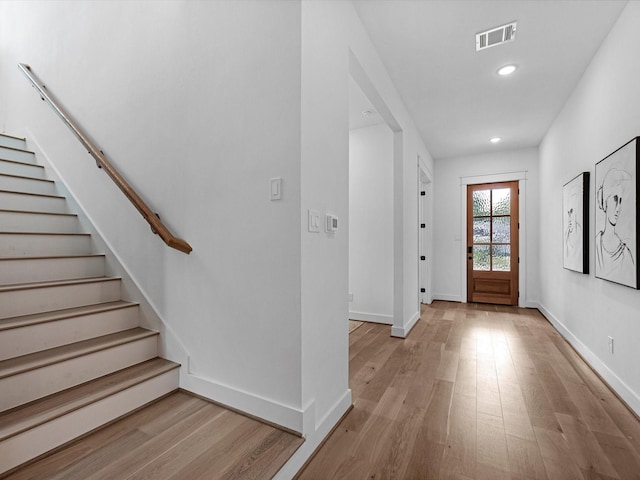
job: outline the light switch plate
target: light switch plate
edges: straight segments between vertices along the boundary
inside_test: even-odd
[[[320,212],[316,210],[308,209],[308,228],[309,232],[319,233],[321,229],[320,222]]]
[[[270,178],[270,201],[279,200],[282,198],[282,177]]]

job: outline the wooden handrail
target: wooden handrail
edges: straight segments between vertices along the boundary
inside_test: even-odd
[[[185,241],[174,236],[155,213],[151,210],[124,178],[80,128],[72,121],[70,117],[55,100],[31,70],[30,65],[19,63],[19,67],[33,86],[37,90],[43,101],[47,102],[56,113],[71,130],[96,161],[97,165],[104,170],[150,225],[152,231],[160,236],[167,245],[188,254],[192,251],[192,247]]]

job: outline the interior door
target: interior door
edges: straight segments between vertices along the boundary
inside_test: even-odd
[[[467,302],[473,302],[512,305],[518,305],[518,266],[519,260],[518,237],[518,182],[503,182],[490,184],[468,185],[467,191]]]

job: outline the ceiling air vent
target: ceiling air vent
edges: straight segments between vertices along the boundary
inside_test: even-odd
[[[476,51],[478,51],[498,45],[507,42],[514,40],[516,31],[517,22],[514,22],[498,27],[476,34]]]

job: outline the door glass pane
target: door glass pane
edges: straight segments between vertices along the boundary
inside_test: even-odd
[[[492,220],[493,225],[492,236],[492,242],[497,243],[510,243],[510,216],[506,216],[504,217],[493,217]]]
[[[480,218],[473,218],[473,243],[490,243],[490,218],[488,217]]]
[[[490,190],[480,190],[473,192],[473,216],[486,216],[490,215]]]
[[[491,191],[493,192],[492,213],[494,215],[510,215],[510,188],[503,188],[501,189],[495,189]]]
[[[473,270],[490,270],[490,245],[473,245]]]
[[[510,271],[510,245],[492,245],[492,270],[497,271]]]

